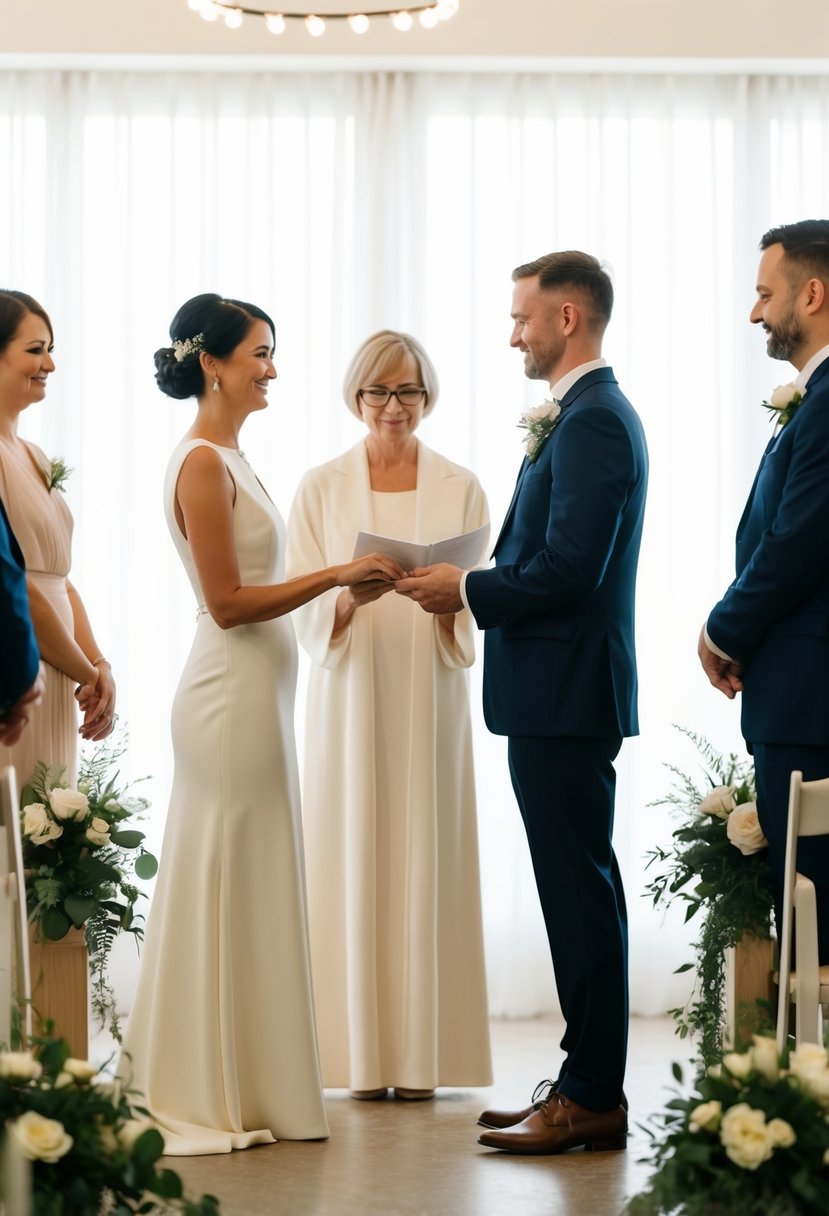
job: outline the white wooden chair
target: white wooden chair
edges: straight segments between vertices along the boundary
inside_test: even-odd
[[[24,1035],[28,1038],[31,1034],[31,990],[26,902],[19,819],[19,806],[14,768],[5,767],[0,774],[0,1042],[8,1046],[10,1039],[12,1003],[17,1002],[21,1008]]]
[[[821,1006],[829,1003],[829,965],[819,966],[815,885],[812,881],[796,871],[797,843],[800,838],[829,834],[829,778],[804,783],[800,770],[791,773],[783,895],[777,1026],[777,1047],[782,1052],[788,1033],[790,1004],[795,1003],[795,1033],[796,1047],[803,1043],[822,1043]],[[793,932],[796,950],[797,972],[791,970]]]

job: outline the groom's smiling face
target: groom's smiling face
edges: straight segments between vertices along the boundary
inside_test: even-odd
[[[758,298],[750,314],[751,323],[760,323],[767,335],[767,352],[771,358],[790,361],[797,366],[797,354],[806,344],[806,337],[797,307],[800,284],[793,283],[784,261],[784,250],[782,244],[770,245],[763,253],[760,261],[756,291]]]
[[[556,378],[555,373],[566,351],[566,339],[560,328],[558,321],[563,296],[560,291],[544,291],[540,288],[538,276],[518,278],[514,286],[511,315],[514,322],[510,345],[524,352],[524,367],[527,378],[535,380],[545,380],[552,384]]]

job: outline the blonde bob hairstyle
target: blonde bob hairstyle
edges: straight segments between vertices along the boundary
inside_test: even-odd
[[[343,384],[343,394],[345,402],[351,412],[362,420],[361,403],[357,392],[362,388],[382,384],[389,373],[395,370],[403,358],[410,356],[417,366],[420,384],[426,389],[427,397],[423,412],[424,417],[430,413],[439,395],[439,381],[434,365],[421,344],[409,334],[391,330],[382,330],[372,335],[358,348],[345,373]]]

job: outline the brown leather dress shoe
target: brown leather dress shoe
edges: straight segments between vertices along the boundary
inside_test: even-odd
[[[523,1121],[540,1108],[558,1089],[559,1082],[545,1079],[536,1086],[529,1106],[516,1111],[485,1110],[479,1117],[478,1124],[486,1128],[501,1129],[511,1127]],[[624,1110],[628,1110],[627,1099],[623,1091],[621,1099],[621,1105]]]
[[[627,1114],[620,1105],[612,1111],[593,1112],[554,1091],[546,1102],[522,1122],[507,1130],[495,1130],[484,1132],[477,1141],[482,1145],[518,1154],[531,1155],[557,1154],[569,1149],[583,1146],[586,1151],[602,1151],[625,1150],[627,1142]]]

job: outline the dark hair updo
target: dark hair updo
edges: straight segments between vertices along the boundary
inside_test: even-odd
[[[155,351],[156,382],[163,393],[178,400],[201,395],[205,389],[205,377],[198,355],[203,351],[220,359],[228,357],[243,340],[255,319],[266,321],[273,335],[275,329],[273,321],[263,310],[252,304],[222,297],[214,293],[204,293],[189,300],[178,310],[170,326],[171,345]]]
[[[0,355],[6,349],[19,328],[24,316],[29,313],[39,317],[48,328],[52,342],[54,338],[52,326],[49,316],[40,304],[30,296],[22,291],[7,289],[0,289]]]

